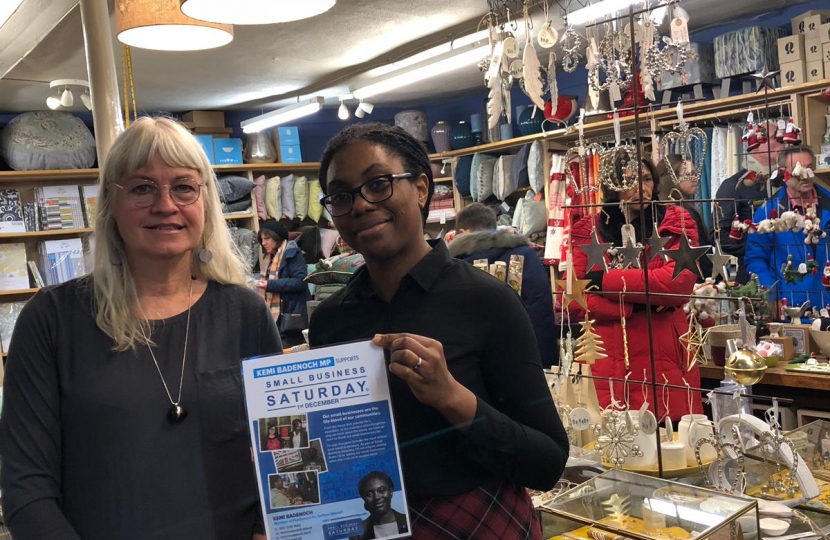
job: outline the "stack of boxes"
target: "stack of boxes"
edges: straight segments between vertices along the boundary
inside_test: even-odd
[[[229,137],[233,130],[225,125],[224,113],[220,111],[191,111],[183,115],[182,120],[185,126],[191,130],[204,149],[211,163],[215,165],[239,165],[243,164],[242,153],[242,143],[241,139]]]
[[[779,56],[782,86],[788,86],[823,80],[825,75],[830,76],[830,11],[820,10],[812,10],[795,17],[792,21],[793,36],[778,39],[778,52]]]
[[[276,136],[275,145],[278,149],[278,161],[281,163],[302,163],[302,158],[298,128],[291,126],[278,126],[272,133],[272,139]]]

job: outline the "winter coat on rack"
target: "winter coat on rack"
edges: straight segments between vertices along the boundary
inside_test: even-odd
[[[549,272],[542,264],[537,254],[530,246],[527,237],[505,230],[484,230],[457,235],[448,246],[450,253],[453,257],[467,261],[471,264],[478,259],[487,259],[489,265],[499,260],[509,264],[510,255],[524,255],[524,267],[522,277],[521,297],[530,316],[539,348],[543,367],[547,368],[558,364],[558,348],[556,342],[557,336],[553,311],[553,303]]]
[[[592,229],[596,229],[599,242],[612,242],[616,246],[622,246],[621,226],[626,222],[618,207],[606,207],[602,213],[582,218],[572,226],[571,237],[574,270],[578,279],[589,279],[599,289],[585,295],[589,318],[595,321],[594,328],[602,341],[607,357],[596,361],[592,368],[593,376],[624,379],[626,375],[622,321],[625,318],[630,377],[630,381],[642,381],[644,372],[648,380],[663,385],[665,375],[671,385],[684,386],[683,377],[692,387],[700,388],[700,373],[696,364],[687,372],[687,354],[679,339],[689,328],[682,306],[686,303],[695,283],[695,274],[685,269],[676,279],[672,280],[675,264],[673,260],[656,257],[647,264],[651,310],[652,331],[649,337],[647,321],[644,270],[634,268],[586,272],[587,255],[575,246],[590,244]],[[685,233],[691,245],[698,245],[697,226],[686,210],[675,205],[657,209],[658,231],[661,237],[670,239],[664,249],[672,250],[678,247],[681,233]],[[632,221],[638,240],[647,247],[641,257],[644,269],[650,257],[647,241],[653,230],[652,208],[648,207],[640,216]],[[690,412],[688,393],[680,390],[668,390],[669,413],[673,421]],[[599,402],[602,407],[610,405],[611,395],[608,381],[595,379]],[[640,386],[634,383],[629,390],[630,408],[636,410],[644,403]],[[569,306],[573,322],[584,318],[584,313],[575,302]],[[614,383],[614,396],[621,404],[624,400],[623,383]],[[702,413],[701,394],[693,393],[693,413]],[[663,417],[665,393],[660,390],[661,401],[658,405],[658,417]],[[646,240],[641,239],[640,218],[646,221]],[[653,348],[655,370],[653,374],[649,353]],[[659,296],[660,292],[683,296]]]
[[[780,232],[748,234],[745,262],[748,271],[758,275],[759,281],[764,287],[770,287],[777,282],[777,300],[786,299],[789,307],[799,306],[809,299],[814,307],[822,308],[830,302],[830,294],[825,294],[826,289],[822,284],[823,273],[828,262],[828,247],[830,236],[820,239],[817,244],[805,245],[805,232],[801,230]],[[771,210],[776,209],[779,217],[786,211],[792,210],[786,188],[782,187],[767,203],[756,211],[753,221],[757,223],[769,217]],[[786,283],[781,269],[787,262],[788,255],[792,255],[794,269],[807,262],[809,254],[817,264],[815,273],[810,272],[794,283]],[[815,184],[818,200],[817,213],[822,231],[830,230],[830,192]]]

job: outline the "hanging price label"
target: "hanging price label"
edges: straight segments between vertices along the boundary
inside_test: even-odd
[[[687,22],[686,20],[679,17],[676,18],[671,21],[671,36],[674,43],[678,45],[689,43],[689,36]]]
[[[622,100],[620,89],[618,83],[615,81],[609,85],[609,96],[612,102],[616,102]]]
[[[786,128],[786,121],[782,118],[780,118],[777,123],[777,128],[782,130]]]
[[[654,435],[657,430],[657,420],[654,414],[647,408],[648,404],[644,404],[645,410],[641,409],[639,416],[640,424],[640,431],[646,435]]]
[[[643,30],[643,26],[638,23],[634,23],[634,35],[635,43],[641,43],[643,39],[644,35]],[[630,40],[631,36],[631,24],[626,24],[623,34]]]
[[[570,423],[573,428],[578,431],[583,431],[589,428],[591,423],[591,416],[589,411],[583,407],[577,407],[570,412],[569,417]]]
[[[508,36],[504,41],[504,54],[509,58],[518,58],[520,51],[520,47],[518,42],[516,38],[512,36]]]

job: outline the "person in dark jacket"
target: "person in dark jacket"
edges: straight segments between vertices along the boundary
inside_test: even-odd
[[[296,243],[287,239],[289,235],[285,226],[273,219],[262,224],[259,233],[259,237],[265,257],[265,262],[261,271],[261,278],[255,283],[267,303],[283,337],[283,341],[286,346],[296,345],[304,341],[298,331],[285,332],[286,319],[290,315],[298,315],[307,321],[307,301],[311,299],[308,287],[304,280],[307,275],[306,261]]]
[[[489,265],[499,260],[509,264],[511,255],[520,255],[524,257],[524,266],[522,276],[521,297],[531,318],[543,366],[547,368],[558,364],[558,348],[556,344],[555,323],[553,311],[553,301],[549,274],[541,262],[537,254],[530,246],[527,237],[505,230],[496,230],[496,214],[492,209],[481,203],[472,203],[461,211],[457,217],[457,234],[448,246],[451,256],[472,263],[478,259],[487,259]]]

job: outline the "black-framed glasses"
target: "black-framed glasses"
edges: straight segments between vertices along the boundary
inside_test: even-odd
[[[349,213],[352,209],[355,197],[359,195],[369,203],[379,203],[393,197],[393,180],[411,178],[414,174],[407,172],[406,173],[390,174],[383,175],[372,178],[354,189],[335,192],[322,198],[321,202],[332,217],[338,217]]]
[[[191,178],[181,178],[168,185],[160,186],[154,182],[147,180],[137,180],[126,185],[115,183],[115,186],[125,191],[128,200],[134,207],[149,207],[158,201],[163,188],[168,189],[172,199],[178,206],[188,206],[197,202],[201,193],[201,188],[205,186],[205,182],[199,182]]]

